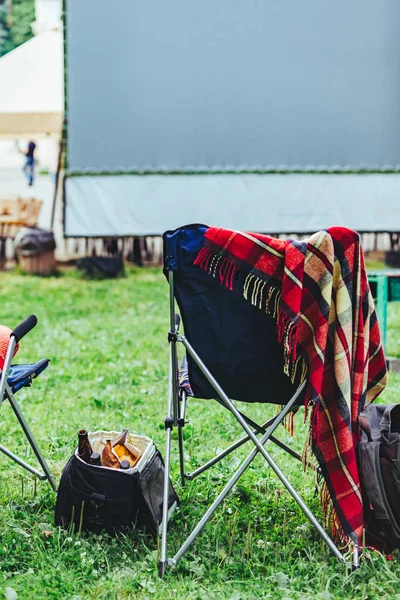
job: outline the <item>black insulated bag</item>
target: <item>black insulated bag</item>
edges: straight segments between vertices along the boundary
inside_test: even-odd
[[[75,531],[89,531],[97,533],[104,531],[111,535],[128,527],[135,525],[157,536],[162,520],[164,473],[164,463],[160,453],[149,439],[149,444],[143,457],[137,467],[126,471],[88,464],[79,458],[76,452],[69,460],[63,471],[58,490],[55,513],[55,525]],[[170,481],[168,507],[170,515],[176,506],[179,499]]]

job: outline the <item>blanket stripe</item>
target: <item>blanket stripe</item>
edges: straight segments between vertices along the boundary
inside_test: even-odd
[[[386,386],[387,374],[378,323],[365,269],[363,255],[358,234],[352,230],[336,227],[316,233],[305,241],[282,240],[259,234],[240,232],[211,227],[205,232],[205,244],[193,263],[218,278],[229,290],[240,289],[246,300],[276,318],[278,339],[284,347],[284,369],[294,382],[297,375],[308,376],[306,407],[311,407],[310,430],[312,449],[320,465],[327,491],[320,494],[326,516],[330,514],[337,537],[360,544],[363,530],[363,510],[356,454],[359,437],[358,416],[368,402],[372,402]]]

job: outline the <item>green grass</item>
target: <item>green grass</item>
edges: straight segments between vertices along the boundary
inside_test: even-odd
[[[157,543],[136,530],[117,537],[72,534],[53,526],[55,497],[48,484],[35,481],[1,454],[0,459],[0,589],[7,598],[71,599],[236,599],[270,598],[285,599],[400,599],[400,577],[399,554],[391,563],[377,553],[367,553],[358,572],[348,572],[335,560],[274,475],[257,459],[178,565],[160,581],[156,571]],[[39,278],[11,273],[1,274],[2,323],[12,327],[34,311],[40,323],[22,342],[17,362],[33,361],[46,356],[52,360],[49,368],[32,386],[17,393],[22,409],[57,479],[74,449],[79,428],[129,429],[151,436],[164,454],[163,420],[166,409],[168,361],[168,288],[159,270],[130,270],[126,278],[110,281],[85,281],[70,271],[53,278]],[[181,489],[178,479],[177,443],[173,444],[173,475],[182,504],[170,525],[169,552],[172,556],[238,462],[234,456]],[[186,459],[191,470],[241,433],[229,417],[215,402],[193,401],[189,424],[185,428]],[[314,513],[321,515],[312,472],[304,472],[299,464],[274,446],[271,451]],[[0,424],[1,443],[34,461],[8,403],[3,403]],[[400,353],[400,304],[389,305],[390,354]],[[283,430],[279,437],[301,452],[307,430],[300,413],[296,418],[294,439]],[[389,403],[398,401],[400,377],[393,375],[381,401]],[[275,413],[274,407],[254,405],[249,412],[255,419],[264,420]],[[246,447],[237,456],[244,457]]]

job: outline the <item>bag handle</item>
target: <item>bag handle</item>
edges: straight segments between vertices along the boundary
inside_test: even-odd
[[[380,425],[381,429],[381,435],[383,439],[386,443],[390,443],[394,441],[390,439],[392,433],[392,429],[400,432],[400,404],[391,404],[393,405],[388,405],[384,412]]]

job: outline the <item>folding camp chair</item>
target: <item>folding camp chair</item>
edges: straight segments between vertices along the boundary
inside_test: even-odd
[[[165,420],[166,438],[164,498],[159,569],[159,573],[162,577],[167,566],[175,566],[258,453],[262,455],[339,561],[345,562],[344,557],[308,508],[265,448],[266,441],[270,440],[297,458],[302,458],[273,436],[276,428],[290,412],[298,408],[304,398],[305,381],[295,386],[283,372],[283,349],[277,340],[276,327],[272,317],[255,308],[240,295],[228,290],[209,274],[192,264],[203,245],[206,225],[189,225],[164,234],[164,272],[168,279],[170,292],[170,329],[168,336],[170,347],[170,366],[168,408]],[[168,482],[172,428],[177,426],[181,477],[182,484],[202,473],[247,441],[252,441],[255,446],[173,557],[167,557]],[[244,437],[191,473],[185,473],[182,430],[185,424],[187,399],[190,395],[200,399],[215,399],[231,412],[245,431]],[[259,426],[237,409],[231,398],[245,402],[265,402],[281,405],[282,409],[276,417]],[[177,343],[184,345],[186,355],[179,371],[177,360]],[[179,332],[180,318],[175,313],[175,299],[178,303],[183,323],[185,335]],[[358,566],[358,551],[355,547],[353,555],[354,566]]]
[[[37,320],[35,316],[31,315],[11,332],[3,369],[0,373],[1,378],[0,383],[0,398],[3,400],[8,399],[15,414],[44,472],[38,470],[16,455],[4,446],[0,444],[0,451],[10,458],[29,472],[35,475],[41,480],[48,480],[54,491],[56,491],[56,484],[54,479],[34,437],[16,400],[14,394],[24,387],[28,387],[32,384],[32,380],[38,376],[46,369],[49,363],[49,359],[43,359],[34,364],[16,365],[11,365],[11,361],[17,344],[27,333],[36,326]]]

